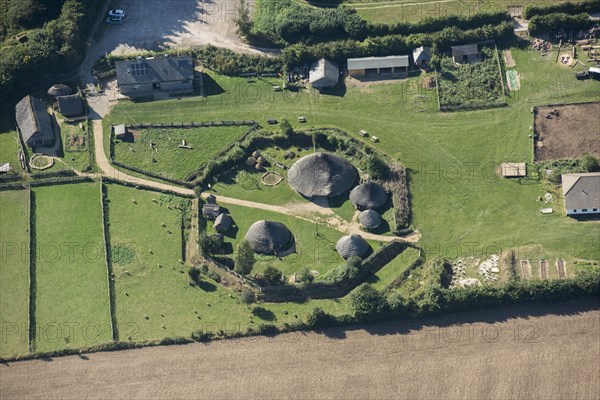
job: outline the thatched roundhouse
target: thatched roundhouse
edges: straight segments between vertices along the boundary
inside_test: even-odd
[[[380,214],[372,209],[367,210],[363,211],[359,214],[359,221],[365,228],[370,229],[375,229],[380,226],[382,222],[382,218]]]
[[[251,247],[255,252],[263,254],[275,254],[275,255],[291,246],[293,242],[293,237],[291,233],[285,225],[281,223],[272,221],[262,220],[254,223],[248,230],[245,237]]]
[[[351,192],[349,198],[353,205],[359,210],[370,209],[376,209],[382,207],[386,203],[388,196],[383,186],[373,182],[369,181],[355,187]]]
[[[345,259],[349,258],[354,256],[362,258],[370,251],[370,247],[366,240],[362,236],[355,234],[344,236],[339,239],[336,245],[336,249],[341,256]]]
[[[288,175],[288,180],[291,187],[296,191],[307,198],[318,197],[331,197],[340,195],[350,189],[356,181],[357,177],[357,171],[350,163],[341,157],[328,153],[316,152],[303,157],[293,164],[289,170]]]
[[[73,93],[72,89],[68,86],[63,84],[58,84],[54,85],[48,89],[47,94],[54,97],[71,95]]]
[[[217,216],[217,217],[214,222],[214,228],[217,232],[222,233],[224,233],[228,231],[231,225],[232,221],[231,217],[228,214],[222,213]]]

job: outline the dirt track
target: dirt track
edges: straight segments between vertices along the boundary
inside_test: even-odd
[[[428,398],[433,399],[466,398],[477,399],[500,398],[587,399],[598,398],[600,391],[600,305],[597,301],[568,305],[536,305],[501,311],[470,313],[424,321],[424,325],[397,322],[369,326],[352,330],[332,329],[322,334],[308,333],[215,342],[208,345],[196,344],[181,346],[158,347],[108,353],[89,354],[85,360],[75,356],[44,361],[38,360],[0,365],[0,394],[3,399],[22,398],[311,398]]]

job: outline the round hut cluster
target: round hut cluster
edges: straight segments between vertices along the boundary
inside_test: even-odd
[[[359,235],[354,234],[344,236],[337,241],[336,248],[337,252],[345,259],[352,257],[357,257],[364,258],[370,250],[370,246],[366,240]]]
[[[290,167],[288,174],[288,180],[290,185],[295,191],[308,198],[319,197],[334,197],[342,194],[351,188],[357,180],[357,171],[350,163],[343,158],[333,154],[328,153],[316,152],[301,158]]]
[[[265,169],[265,165],[267,164],[267,160],[262,156],[258,150],[255,150],[250,157],[247,158],[245,163],[249,166],[254,166],[257,170],[261,171]]]
[[[359,220],[364,227],[368,229],[376,229],[382,224],[382,217],[378,212],[374,210],[383,207],[387,201],[388,197],[387,193],[384,187],[372,181],[368,181],[355,187],[350,193],[350,200],[355,207],[359,210],[363,210],[359,216]]]
[[[285,225],[281,223],[272,221],[262,220],[254,223],[248,230],[245,237],[252,249],[257,253],[271,255],[276,255],[290,247],[293,242],[293,237],[291,233]]]

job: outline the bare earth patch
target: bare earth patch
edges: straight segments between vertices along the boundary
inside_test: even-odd
[[[449,399],[526,399],[596,398],[600,390],[600,353],[600,313],[597,300],[586,303],[520,306],[505,310],[475,312],[418,321],[397,322],[346,328],[331,328],[320,333],[302,332],[275,336],[219,341],[208,344],[158,347],[22,362],[0,365],[1,398],[128,398],[205,398],[209,399],[254,398],[327,398],[362,399],[370,398]]]
[[[535,155],[535,161],[554,160],[572,158],[579,158],[586,154],[590,154],[600,158],[600,117],[600,102],[595,103],[566,105],[547,107],[535,107],[534,131],[537,135],[534,149]],[[550,119],[546,116],[554,110],[558,111],[559,116],[552,115]]]

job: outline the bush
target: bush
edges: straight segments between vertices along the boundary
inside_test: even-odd
[[[377,319],[389,310],[389,305],[387,299],[379,292],[370,285],[365,282],[350,295],[350,306],[355,318],[361,321],[369,321]]]
[[[535,35],[543,33],[553,29],[571,29],[578,30],[585,29],[591,25],[591,22],[587,13],[572,15],[564,13],[552,13],[554,14],[538,15],[532,17],[529,21],[529,25],[528,27],[530,34]]]
[[[309,269],[307,268],[303,268],[296,276],[297,281],[301,283],[309,283],[313,281],[315,277],[311,274]]]
[[[240,274],[245,275],[249,274],[252,270],[254,266],[255,260],[254,252],[247,241],[248,240],[241,240],[237,247],[237,253],[235,258],[234,271]]]
[[[257,327],[256,332],[260,335],[273,335],[279,332],[275,325],[271,324],[260,323]]]
[[[271,266],[267,266],[263,274],[263,277],[267,284],[272,285],[277,285],[282,284],[283,276],[282,272],[277,269],[276,268]]]
[[[200,275],[200,271],[193,267],[188,270],[188,272],[189,282],[190,286],[196,286],[200,284],[201,280]]]
[[[240,302],[243,304],[249,305],[253,303],[255,300],[255,294],[251,289],[247,288],[243,288],[240,294]]]
[[[523,18],[529,19],[535,16],[556,13],[566,13],[571,15],[585,12],[590,13],[600,11],[600,0],[589,0],[581,2],[575,3],[570,2],[560,3],[555,2],[551,4],[542,6],[529,4],[524,7],[523,12]]]
[[[380,157],[376,154],[372,154],[366,158],[366,162],[365,169],[366,171],[372,179],[386,179],[389,175],[390,170],[388,164]]]
[[[319,307],[315,307],[312,311],[307,317],[307,325],[311,328],[315,328],[331,326],[337,324],[337,319],[333,315],[329,314],[323,310]]]

